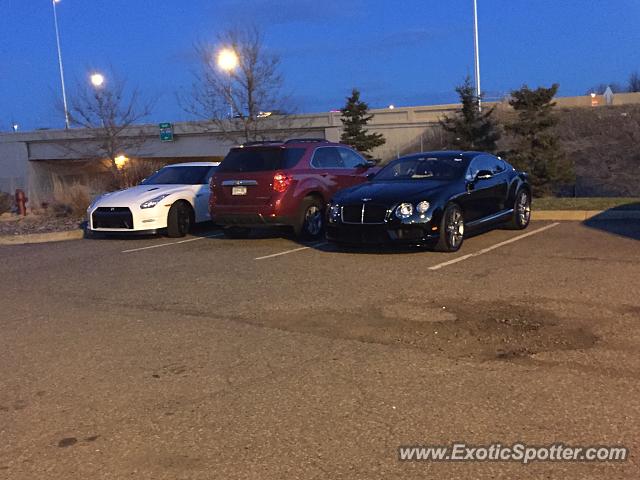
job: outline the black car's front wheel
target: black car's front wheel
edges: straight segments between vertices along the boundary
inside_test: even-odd
[[[463,213],[459,206],[455,204],[448,205],[443,213],[440,225],[440,233],[438,241],[435,246],[435,250],[445,252],[454,252],[459,250],[464,240],[464,232],[465,230]]]
[[[517,230],[525,229],[529,224],[531,217],[531,194],[525,189],[520,189],[516,194],[511,218],[507,224],[507,228]]]

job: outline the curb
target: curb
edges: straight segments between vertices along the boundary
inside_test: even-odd
[[[0,245],[18,245],[61,241],[82,239],[84,236],[84,231],[81,229],[68,231],[35,234],[13,235],[8,235],[0,236]]]
[[[532,220],[574,221],[599,220],[640,220],[640,211],[634,210],[544,210],[538,211],[534,210],[532,213]]]

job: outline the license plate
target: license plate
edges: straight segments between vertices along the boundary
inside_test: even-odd
[[[245,186],[233,186],[232,189],[232,195],[246,195],[247,193],[247,187]]]

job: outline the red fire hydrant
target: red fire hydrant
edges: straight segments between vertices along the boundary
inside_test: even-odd
[[[21,216],[26,216],[26,203],[28,202],[28,198],[26,196],[24,191],[20,189],[16,189],[15,196],[15,201],[18,211]]]

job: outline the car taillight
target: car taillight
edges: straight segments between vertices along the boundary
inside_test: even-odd
[[[285,192],[291,183],[291,178],[283,173],[275,173],[273,180],[273,188],[275,192],[281,193]]]

